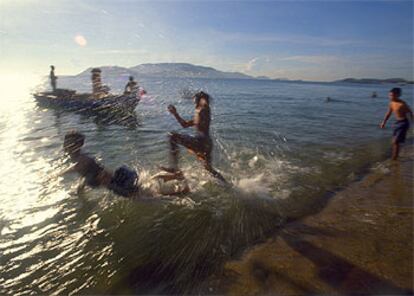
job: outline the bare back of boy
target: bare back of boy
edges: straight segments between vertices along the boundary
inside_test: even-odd
[[[400,100],[392,101],[391,101],[389,105],[389,109],[394,115],[397,121],[402,120],[408,119],[407,116],[407,114],[411,114],[411,111],[405,101],[398,99]]]

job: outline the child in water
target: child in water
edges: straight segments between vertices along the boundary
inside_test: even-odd
[[[71,131],[65,135],[63,147],[66,154],[67,153],[74,164],[67,172],[71,171],[75,171],[85,179],[78,189],[81,189],[86,185],[87,185],[93,188],[104,187],[124,197],[137,197],[140,193],[140,188],[138,184],[139,178],[137,172],[125,166],[123,166],[117,169],[112,173],[96,161],[96,159],[82,152],[81,149],[84,144],[85,136],[77,131]],[[190,190],[186,184],[184,187],[170,192],[164,192],[161,194],[172,195],[186,193]]]
[[[85,136],[77,131],[71,131],[65,135],[63,147],[65,152],[69,155],[70,159],[75,163],[71,168],[70,171],[74,171],[81,175],[85,181],[81,184],[80,189],[87,185],[93,188],[100,187],[105,187],[124,197],[128,197],[138,192],[138,175],[135,171],[123,166],[119,168],[113,173],[106,169],[101,165],[92,157],[82,152],[81,149],[84,144]]]
[[[394,88],[390,90],[389,95],[390,101],[387,113],[385,115],[384,119],[380,125],[381,129],[385,127],[387,121],[393,112],[396,120],[394,124],[394,129],[393,133],[392,146],[393,151],[392,154],[392,159],[395,160],[399,157],[400,144],[405,142],[406,135],[408,130],[410,126],[410,123],[408,119],[408,115],[410,115],[411,122],[413,119],[413,114],[406,102],[400,99],[401,93],[401,88]]]

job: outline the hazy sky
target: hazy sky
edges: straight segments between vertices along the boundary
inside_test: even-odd
[[[143,63],[172,62],[185,62],[209,66],[226,71],[238,71],[253,75],[265,75],[275,78],[283,78],[313,80],[332,80],[350,77],[368,77],[381,78],[400,77],[413,80],[413,1],[224,1],[98,1],[74,0],[66,1],[52,0],[0,0],[0,74],[11,71],[16,72],[48,73],[50,64],[56,65],[58,74],[75,74],[90,66],[114,65],[131,66]]]

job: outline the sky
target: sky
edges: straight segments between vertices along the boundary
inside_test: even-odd
[[[413,1],[382,1],[378,0],[348,1],[222,1],[218,0],[194,1],[70,0],[0,0],[0,76],[23,73],[48,74],[50,64],[55,65],[57,74],[76,74],[91,66],[115,65],[129,67],[144,63],[182,62],[213,67],[223,71],[236,71],[255,76],[265,75],[274,78],[330,81],[349,77],[364,78],[391,78],[398,77],[413,80]]]

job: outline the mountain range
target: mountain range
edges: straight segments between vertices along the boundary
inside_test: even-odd
[[[237,72],[225,72],[217,70],[213,68],[185,63],[161,63],[153,64],[147,63],[128,68],[116,66],[105,66],[99,67],[102,71],[103,75],[108,76],[130,76],[130,75],[138,77],[173,78],[197,78],[220,79],[255,79],[255,77]],[[89,68],[77,75],[79,77],[86,76],[90,76],[90,72],[92,68]]]
[[[347,78],[345,79],[339,80],[334,82],[354,83],[369,84],[384,84],[382,83],[388,84],[386,83],[393,84],[413,84],[414,82],[412,81],[408,81],[404,79],[400,78],[377,79],[373,78],[364,78],[360,79],[352,78]]]
[[[278,79],[274,79],[264,76],[255,77],[239,72],[226,72],[215,69],[214,68],[186,63],[147,63],[131,67],[109,66],[101,66],[102,74],[104,78],[114,79],[125,78],[129,76],[133,76],[140,80],[141,77],[156,78],[195,78],[218,79],[253,79],[270,80],[296,82],[307,82],[300,80]],[[380,79],[370,78],[363,78],[359,79],[355,78],[347,78],[341,80],[331,81],[335,83],[351,83],[374,84],[413,84],[414,82],[399,78]],[[92,68],[89,68],[74,76],[62,76],[62,78],[79,78],[83,80],[87,78],[89,81]]]

